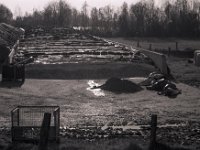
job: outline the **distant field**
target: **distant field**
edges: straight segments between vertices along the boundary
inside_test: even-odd
[[[139,40],[139,44],[141,48],[149,49],[151,43],[151,49],[154,50],[168,50],[170,46],[171,50],[176,50],[176,42],[178,42],[178,50],[183,51],[189,51],[193,50],[200,49],[200,40],[198,39],[186,39],[168,38],[110,38],[110,40],[115,40],[122,43],[134,46],[137,46]]]

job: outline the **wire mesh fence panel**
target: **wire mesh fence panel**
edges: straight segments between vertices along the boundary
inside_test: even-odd
[[[60,110],[59,106],[18,106],[18,107],[13,110],[12,110],[11,114],[12,124],[12,139],[13,141],[20,140],[39,140],[40,131],[44,115],[44,113],[51,113],[51,120],[49,134],[49,140],[58,140],[59,138],[60,114]]]

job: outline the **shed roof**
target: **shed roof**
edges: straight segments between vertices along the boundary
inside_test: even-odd
[[[0,45],[5,45],[5,44],[10,47],[12,47],[19,38],[21,34],[22,36],[23,32],[19,29],[10,25],[4,23],[0,23]]]

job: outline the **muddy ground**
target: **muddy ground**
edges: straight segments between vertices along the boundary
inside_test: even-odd
[[[100,85],[105,83],[106,79],[95,79],[91,80],[85,79],[78,80],[32,79],[27,79],[21,87],[1,87],[1,102],[0,115],[1,126],[5,127],[10,127],[10,111],[15,107],[19,105],[59,105],[61,108],[61,137],[86,139],[93,141],[94,139],[115,138],[113,137],[122,138],[128,137],[134,139],[141,138],[148,143],[150,130],[149,130],[148,126],[150,122],[150,114],[158,114],[158,124],[160,128],[158,131],[158,141],[163,142],[169,142],[176,145],[180,145],[192,147],[197,149],[198,144],[200,144],[199,113],[200,115],[199,109],[200,105],[199,98],[199,89],[187,85],[182,83],[177,84],[178,88],[182,90],[182,94],[176,98],[172,99],[165,96],[160,96],[154,91],[148,91],[143,87],[142,91],[135,93],[126,93],[116,94],[111,92],[99,90],[96,95],[94,90],[90,89],[91,83]],[[135,83],[142,82],[144,78],[132,77],[134,78],[127,78]],[[81,131],[77,133],[80,128],[86,128],[92,130],[87,132]],[[98,95],[98,93],[103,93],[102,95]],[[142,128],[143,125],[148,128]],[[76,131],[72,129],[76,127]],[[96,133],[100,133],[100,137]],[[8,129],[8,136],[9,134],[9,128]]]

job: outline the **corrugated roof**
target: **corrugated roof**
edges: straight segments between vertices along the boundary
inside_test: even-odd
[[[7,44],[5,45],[12,47],[19,38],[21,34],[23,34],[22,30],[21,30],[10,25],[4,23],[0,23],[0,46],[1,44],[3,45]]]
[[[7,46],[8,44],[6,41],[1,38],[0,39],[0,46]]]

